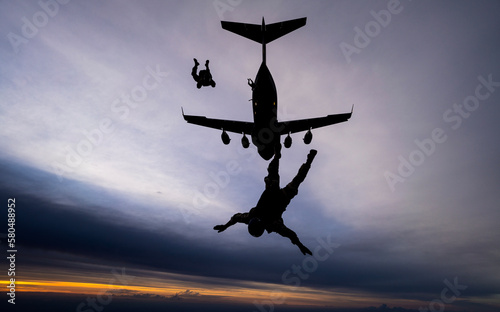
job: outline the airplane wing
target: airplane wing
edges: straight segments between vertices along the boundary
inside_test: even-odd
[[[352,115],[352,109],[350,113],[338,114],[330,115],[323,117],[313,118],[309,119],[293,120],[289,121],[279,122],[277,126],[279,129],[284,128],[279,133],[283,135],[290,133],[294,133],[304,131],[311,129],[322,127],[330,125],[347,121]]]
[[[253,127],[253,122],[249,122],[228,120],[216,119],[208,118],[204,116],[200,116],[186,115],[182,112],[184,119],[189,123],[216,129],[221,130],[230,131],[228,132],[251,134]]]

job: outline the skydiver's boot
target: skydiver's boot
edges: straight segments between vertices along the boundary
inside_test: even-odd
[[[306,164],[310,166],[315,157],[317,153],[317,150],[313,149],[311,149],[309,155],[308,153]]]

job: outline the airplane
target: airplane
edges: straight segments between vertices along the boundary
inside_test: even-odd
[[[324,117],[279,122],[277,118],[277,110],[278,104],[276,87],[272,76],[266,64],[266,44],[299,28],[306,24],[306,17],[266,25],[263,16],[261,25],[225,21],[221,21],[222,28],[262,44],[262,62],[252,86],[252,94],[253,122],[227,120],[208,118],[204,116],[185,115],[182,108],[182,114],[185,120],[189,123],[212,128],[222,130],[221,138],[224,144],[229,144],[230,138],[226,131],[243,134],[241,141],[243,148],[249,148],[249,141],[246,135],[251,135],[252,143],[257,147],[259,155],[267,161],[275,155],[275,144],[279,144],[281,135],[287,135],[284,141],[285,148],[289,148],[292,143],[291,133],[307,131],[303,139],[305,144],[309,144],[312,139],[311,129],[330,125],[347,121],[352,116],[353,106],[350,113],[328,115]]]

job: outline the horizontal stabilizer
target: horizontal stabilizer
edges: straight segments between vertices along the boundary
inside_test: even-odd
[[[268,43],[297,29],[305,25],[306,23],[306,17],[302,18],[291,20],[265,25],[264,20],[262,25],[233,22],[221,21],[222,28],[242,36],[259,43]]]

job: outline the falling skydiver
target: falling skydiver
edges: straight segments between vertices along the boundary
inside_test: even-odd
[[[298,194],[298,187],[304,180],[310,168],[310,165],[318,151],[312,149],[307,157],[307,161],[301,166],[297,174],[289,184],[285,188],[280,188],[279,183],[279,159],[281,156],[281,144],[278,144],[275,149],[275,154],[273,159],[268,166],[268,174],[264,179],[266,187],[259,200],[256,206],[248,212],[242,213],[236,213],[225,225],[217,225],[213,228],[220,233],[236,223],[243,223],[248,224],[248,230],[251,235],[255,237],[260,237],[266,229],[268,233],[275,232],[290,239],[293,245],[297,245],[302,253],[312,255],[311,251],[301,243],[295,232],[285,226],[283,220],[282,215],[293,197]]]
[[[194,58],[195,65],[192,69],[192,70],[191,74],[193,78],[197,83],[197,88],[199,89],[203,86],[210,86],[215,87],[216,83],[215,82],[212,78],[209,67],[209,60],[206,61],[205,65],[206,69],[204,70],[200,70],[199,74],[197,74],[197,72],[199,64],[196,58]]]

